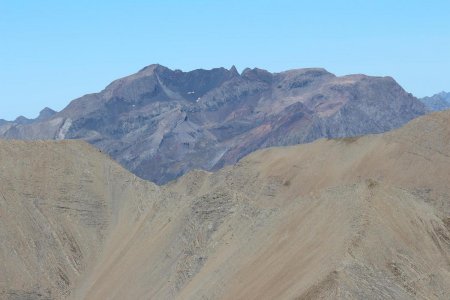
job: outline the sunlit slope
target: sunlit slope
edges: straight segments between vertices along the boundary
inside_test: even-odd
[[[444,112],[418,118],[400,129],[386,134],[339,140],[320,140],[311,144],[262,150],[247,156],[236,165],[213,173],[194,171],[167,185],[159,187],[132,176],[100,153],[85,144],[76,142],[51,143],[0,142],[1,198],[0,232],[2,240],[0,256],[2,297],[15,299],[14,293],[35,293],[33,299],[40,299],[37,292],[49,298],[94,299],[378,299],[449,299],[450,286],[450,113]],[[61,285],[62,276],[55,272],[59,268],[70,283]]]
[[[38,142],[0,141],[0,299],[60,299],[68,296],[82,275],[86,273],[94,263],[101,252],[103,243],[110,229],[118,224],[124,202],[136,204],[145,195],[145,202],[149,201],[153,184],[142,182],[92,147],[83,142]]]
[[[190,299],[215,298],[238,299],[313,298],[375,298],[408,299],[412,298],[446,299],[450,292],[449,180],[450,176],[450,113],[432,115],[416,120],[399,130],[388,134],[341,140],[323,140],[307,145],[258,151],[244,159],[239,164],[216,173],[193,172],[164,188],[166,209],[158,213],[152,212],[136,223],[128,238],[113,238],[98,268],[87,277],[79,295],[92,299],[165,299],[169,298]]]

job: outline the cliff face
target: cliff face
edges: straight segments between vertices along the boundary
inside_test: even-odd
[[[424,105],[411,95],[405,92],[392,78],[357,75],[338,77],[322,69],[303,69],[272,73],[259,69],[246,69],[240,75],[234,67],[229,70],[223,68],[185,72],[169,69],[159,65],[151,65],[132,75],[113,82],[100,93],[87,95],[73,101],[62,111],[28,123],[9,122],[0,126],[0,137],[18,139],[82,139],[104,151],[129,170],[139,176],[161,184],[178,177],[192,169],[214,170],[237,161],[245,155],[260,148],[310,142],[321,137],[334,138],[384,132],[398,127],[425,112]]]

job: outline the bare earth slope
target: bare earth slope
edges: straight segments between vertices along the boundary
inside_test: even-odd
[[[45,109],[36,120],[19,118],[14,122],[0,123],[0,138],[17,139],[82,139],[101,149],[137,176],[162,184],[178,177],[193,169],[214,170],[234,163],[254,150],[272,146],[283,146],[308,142],[321,138],[345,137],[384,132],[401,126],[412,119],[425,113],[425,106],[417,99],[405,91],[391,77],[375,77],[360,75],[336,76],[322,69],[298,69],[274,74],[260,69],[246,69],[240,75],[234,67],[229,70],[222,68],[184,72],[157,65],[150,65],[137,73],[114,81],[101,92],[87,95],[73,101],[59,113]]]
[[[418,118],[402,128],[386,134],[334,140],[320,140],[310,144],[261,150],[246,157],[237,164],[214,173],[194,171],[167,185],[160,187],[137,179],[88,146],[79,142],[49,143],[1,142],[0,147],[1,192],[0,214],[2,245],[0,256],[1,277],[0,290],[4,298],[15,299],[16,295],[30,295],[30,299],[65,297],[73,299],[419,299],[449,299],[450,288],[450,111]],[[39,156],[38,164],[26,156],[29,152]],[[96,213],[93,219],[87,211]]]
[[[42,142],[0,141],[0,299],[61,299],[68,296],[81,275],[85,273],[96,260],[102,249],[103,242],[108,235],[110,228],[116,225],[124,204],[134,204],[137,210],[139,201],[149,202],[156,185],[139,180],[95,149],[83,142]]]

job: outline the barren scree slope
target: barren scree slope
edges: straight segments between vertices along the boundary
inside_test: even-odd
[[[236,165],[224,168],[215,173],[193,171],[167,185],[159,186],[139,179],[95,149],[81,141],[38,142],[0,141],[0,298],[9,299],[361,299],[448,299],[450,292],[450,112],[441,112],[418,118],[399,129],[385,134],[333,140],[322,139],[310,144],[261,150],[246,157]]]

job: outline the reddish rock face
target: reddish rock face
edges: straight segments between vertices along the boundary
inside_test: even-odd
[[[87,95],[73,101],[59,113],[45,113],[42,118],[25,122],[0,122],[0,137],[20,139],[83,139],[109,154],[128,169],[137,175],[160,184],[176,178],[192,169],[212,170],[235,162],[250,152],[264,147],[288,145],[309,142],[319,138],[347,137],[384,132],[397,127],[426,112],[424,105],[410,94],[406,92],[390,77],[371,77],[363,75],[353,75],[338,77],[322,69],[302,69],[273,73],[259,69],[245,69],[240,75],[233,66],[230,70],[223,68],[185,72],[151,64],[137,73],[115,81],[99,93]]]

